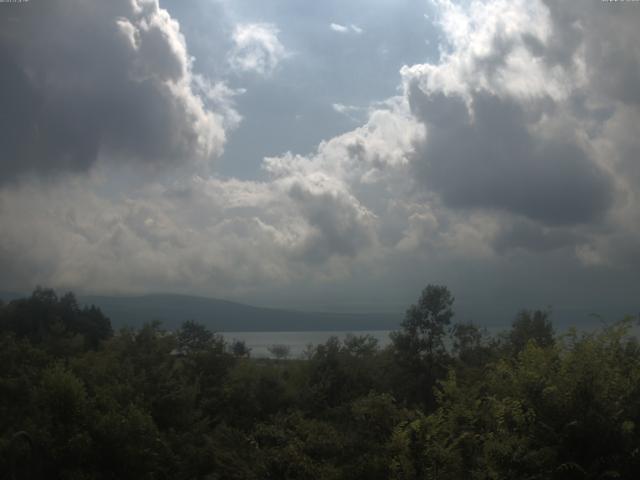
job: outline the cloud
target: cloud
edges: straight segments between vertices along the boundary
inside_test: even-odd
[[[222,295],[243,290],[267,281],[285,282],[292,273],[281,270],[286,264],[279,255],[278,242],[286,242],[284,227],[277,231],[257,219],[249,210],[258,208],[255,202],[269,196],[259,185],[251,185],[249,195],[244,195],[249,186],[195,178],[182,186],[168,187],[153,183],[117,198],[102,197],[94,192],[95,185],[71,181],[56,185],[24,184],[16,189],[2,191],[1,198],[3,208],[0,215],[8,233],[0,239],[0,260],[5,267],[1,280],[23,288],[31,288],[35,281],[67,288],[126,293],[165,290],[189,292],[203,287]],[[251,253],[250,242],[261,246]],[[19,239],[27,234],[31,240],[23,242]]]
[[[472,3],[468,12],[445,1],[442,24],[452,47],[437,65],[426,64],[403,69],[411,109],[427,128],[428,137],[415,167],[426,187],[439,193],[446,204],[454,208],[488,208],[508,212],[550,225],[589,223],[602,218],[612,205],[614,183],[608,172],[594,157],[592,147],[585,138],[579,118],[572,118],[569,105],[573,87],[578,90],[584,83],[581,58],[570,57],[564,64],[552,65],[545,60],[547,46],[553,45],[554,30],[548,10],[538,2],[502,2]]]
[[[337,112],[342,114],[346,114],[346,113],[358,110],[358,107],[346,105],[338,103],[334,103],[333,105],[332,103],[332,108]]]
[[[365,31],[362,28],[354,24],[351,24],[347,26],[336,23],[330,23],[329,27],[332,30],[339,33],[350,33],[361,34]]]
[[[634,2],[601,3],[589,2],[579,7],[554,0],[545,0],[544,5],[548,8],[553,28],[554,35],[545,56],[550,64],[560,64],[574,58],[583,58],[585,73],[585,80],[588,84],[590,93],[600,100],[621,102],[635,106],[640,105],[640,93],[637,86],[640,81],[640,47],[638,46],[636,28],[640,14]]]
[[[280,32],[275,25],[267,23],[249,23],[237,25],[233,33],[232,38],[234,45],[229,55],[229,63],[233,69],[243,72],[253,72],[263,75],[271,75],[282,61],[290,55],[278,38]]]
[[[456,208],[490,208],[514,213],[549,225],[588,223],[599,219],[611,207],[613,183],[606,171],[598,166],[576,138],[552,135],[540,135],[533,132],[534,122],[527,121],[527,114],[519,104],[496,96],[477,93],[471,94],[472,110],[468,110],[462,98],[435,93],[425,94],[420,90],[412,90],[410,98],[414,111],[426,124],[428,132],[428,139],[422,151],[422,157],[416,164],[416,169],[428,189],[440,193],[446,205]]]
[[[51,173],[88,170],[99,158],[152,165],[179,164],[188,159],[209,160],[222,152],[227,130],[239,121],[225,89],[208,88],[208,95],[204,95],[199,87],[205,85],[193,73],[190,58],[178,24],[155,0],[119,0],[108,2],[88,2],[77,0],[56,0],[51,2],[33,1],[0,18],[0,102],[3,106],[0,116],[0,154],[5,182],[27,172]],[[227,106],[217,111],[211,104]]]
[[[71,177],[44,185],[34,181],[0,187],[0,265],[0,287],[16,279],[27,288],[36,283],[101,291],[178,291],[237,297],[247,293],[280,291],[283,299],[306,289],[309,296],[332,290],[335,298],[375,286],[381,299],[394,290],[416,289],[424,281],[453,282],[452,287],[474,292],[494,284],[496,291],[549,289],[549,279],[565,274],[576,282],[556,294],[562,297],[587,282],[626,287],[640,261],[640,182],[638,124],[640,113],[632,88],[640,58],[632,20],[640,9],[612,10],[604,5],[579,6],[556,2],[487,0],[464,3],[438,2],[443,44],[439,60],[402,68],[399,95],[369,106],[363,125],[322,142],[313,151],[301,154],[288,152],[264,159],[262,181],[213,178],[190,171],[167,181],[136,179],[133,188],[119,185],[123,171],[99,164],[91,177]],[[269,75],[284,56],[270,53],[277,30],[264,24],[244,24],[246,35],[236,42],[237,69]],[[225,129],[238,120],[229,101],[235,91],[188,73],[191,95],[208,104]],[[174,62],[162,63],[152,49],[143,56],[153,67],[136,60],[136,72],[159,72],[168,77],[182,71]],[[137,34],[122,21],[114,26],[136,59]],[[19,69],[2,70],[3,81],[20,84]],[[349,115],[354,107],[335,103],[333,109]],[[128,20],[133,25],[142,22],[139,11]],[[254,35],[257,25],[274,35]],[[611,54],[626,49],[617,60]],[[600,74],[607,67],[611,79]]]
[[[364,113],[366,113],[366,109],[356,106],[350,105],[346,105],[339,103],[333,103],[332,106],[333,110],[338,113],[347,117],[353,121],[358,123],[362,122],[362,118]]]
[[[0,285],[27,289],[38,283],[73,289],[124,293],[158,291],[204,292],[226,296],[263,288],[265,284],[283,286],[297,281],[335,278],[346,271],[345,261],[356,257],[371,244],[371,214],[339,186],[322,183],[319,178],[289,177],[266,183],[231,180],[208,179],[196,176],[172,186],[152,183],[114,197],[101,195],[102,180],[71,179],[49,184],[27,182],[0,191],[0,218],[4,232],[0,240]]]
[[[632,5],[612,9],[608,4],[592,3],[579,6],[550,0],[542,2],[507,2],[495,0],[461,6],[447,1],[438,2],[441,27],[445,35],[439,62],[414,65],[403,69],[405,93],[414,115],[424,124],[427,134],[411,165],[424,191],[437,194],[444,207],[470,218],[491,213],[496,221],[485,238],[499,255],[527,251],[542,255],[560,249],[585,265],[628,267],[637,263],[637,249],[631,248],[638,240],[637,138],[627,128],[640,118],[635,85],[640,66],[640,51],[632,25],[637,22],[640,11]]]
[[[335,23],[331,23],[330,26],[331,30],[341,33],[345,33],[349,32],[349,28],[343,25]]]
[[[492,246],[498,253],[502,254],[511,253],[516,250],[521,250],[539,253],[543,253],[564,248],[568,246],[580,245],[584,241],[579,234],[569,229],[565,229],[545,227],[530,221],[520,219],[510,222],[504,222],[500,229],[496,233],[492,241]]]
[[[396,170],[398,186],[402,185],[407,154],[414,139],[422,134],[420,127],[412,121],[406,106],[390,103],[387,108],[376,111],[365,126],[322,144],[314,154],[304,157],[288,154],[266,160],[264,165],[268,178],[261,182],[186,176],[170,183],[146,182],[111,192],[104,185],[112,177],[120,178],[124,173],[113,168],[106,171],[97,170],[91,177],[69,177],[48,183],[31,181],[0,189],[0,222],[5,233],[0,237],[0,285],[26,289],[37,283],[73,289],[116,292],[169,291],[199,292],[211,295],[232,296],[298,283],[325,284],[350,275],[353,266],[378,250],[378,232],[391,190],[378,200],[378,181],[389,182],[391,171]]]
[[[367,249],[372,244],[373,232],[372,226],[375,216],[354,197],[340,185],[332,185],[333,179],[317,174],[310,177],[296,179],[288,189],[288,194],[303,216],[311,230],[302,245],[299,253],[302,259],[316,263],[325,261],[333,256],[354,257]]]

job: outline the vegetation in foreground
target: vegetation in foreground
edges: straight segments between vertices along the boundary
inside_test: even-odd
[[[0,478],[97,479],[475,479],[640,479],[640,347],[630,319],[591,333],[555,334],[546,311],[520,312],[509,331],[492,339],[473,324],[453,324],[453,297],[445,287],[430,285],[408,310],[401,330],[392,334],[392,345],[383,349],[369,336],[352,336],[343,341],[334,338],[309,350],[305,360],[253,360],[243,344],[226,345],[221,337],[190,321],[174,332],[166,332],[158,323],[112,333],[110,322],[97,308],[80,308],[72,294],[58,297],[51,290],[37,289],[31,297],[0,306]]]

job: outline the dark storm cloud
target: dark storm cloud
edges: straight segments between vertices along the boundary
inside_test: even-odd
[[[640,106],[640,45],[637,41],[637,30],[640,20],[640,10],[636,2],[603,2],[599,1],[577,2],[566,2],[558,0],[543,0],[550,11],[554,34],[545,52],[545,58],[552,63],[567,63],[580,47],[584,49],[585,63],[593,93],[603,94],[611,99]]]
[[[501,253],[506,253],[518,249],[539,253],[549,252],[555,250],[580,243],[580,236],[569,230],[561,228],[553,228],[543,227],[533,222],[524,220],[518,220],[503,226],[493,240],[492,245],[496,252]]]
[[[84,0],[33,1],[0,9],[0,160],[4,182],[22,173],[33,171],[43,173],[68,170],[85,171],[103,154],[120,160],[167,163],[185,158],[207,158],[219,152],[224,140],[223,119],[209,110],[194,89],[188,55],[177,23],[152,0],[112,0],[108,2]]]
[[[595,164],[578,144],[570,138],[540,138],[530,132],[530,117],[517,102],[485,92],[472,92],[471,112],[460,95],[439,93],[425,93],[415,83],[410,90],[409,99],[413,112],[427,127],[427,140],[421,151],[421,158],[416,164],[418,175],[427,187],[439,193],[447,206],[459,208],[488,208],[506,211],[548,224],[575,224],[593,221],[607,210],[612,200],[612,182],[606,173]]]

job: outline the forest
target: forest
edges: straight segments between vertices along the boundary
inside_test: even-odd
[[[0,479],[275,479],[279,480],[334,479],[573,479],[640,478],[640,350],[634,318],[626,318],[590,331],[555,332],[549,311],[524,310],[516,314],[510,329],[493,336],[472,323],[455,323],[453,295],[446,286],[428,285],[406,312],[401,328],[391,334],[391,345],[382,349],[370,335],[351,335],[309,348],[303,358],[254,358],[242,342],[229,342],[197,323],[188,321],[172,332],[155,322],[114,332],[109,320],[98,308],[81,306],[71,292],[59,297],[53,290],[38,288],[30,296],[0,305]]]

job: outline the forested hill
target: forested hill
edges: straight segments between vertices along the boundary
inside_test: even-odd
[[[342,331],[348,332],[397,329],[405,312],[400,308],[396,313],[353,313],[313,312],[261,307],[219,299],[177,294],[152,294],[137,296],[77,296],[78,302],[85,306],[97,305],[109,318],[115,329],[125,326],[139,327],[150,321],[159,320],[164,328],[174,329],[187,320],[193,320],[216,332],[227,332]],[[553,312],[554,323],[559,331],[564,331],[573,326],[578,326],[583,330],[593,330],[633,313],[628,309],[585,301],[585,305],[554,305],[548,308]],[[491,307],[478,308],[474,305],[459,308],[456,314],[457,321],[473,321],[495,333],[509,326],[514,312],[530,306],[497,299]],[[9,302],[29,295],[24,293],[0,291],[0,301]]]
[[[79,303],[86,305],[97,305],[110,319],[115,329],[124,326],[138,327],[149,321],[159,320],[165,328],[174,329],[187,320],[195,321],[216,332],[235,331],[341,331],[390,330],[398,328],[402,311],[398,315],[380,314],[346,314],[319,312],[305,312],[257,307],[218,299],[181,295],[163,294],[125,297],[107,296],[78,296]],[[0,297],[6,301],[19,298],[20,294],[0,293]]]

